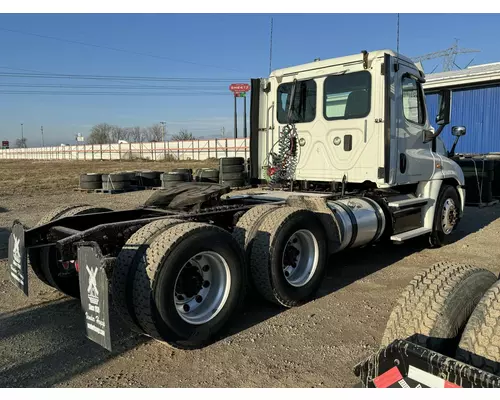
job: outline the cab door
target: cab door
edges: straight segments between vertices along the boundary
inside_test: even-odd
[[[407,66],[399,64],[400,66],[396,80],[396,87],[397,91],[396,102],[397,148],[397,159],[396,180],[397,184],[408,184],[430,179],[434,173],[435,163],[435,155],[432,151],[432,142],[424,143],[424,131],[429,130],[431,127],[428,120],[425,102],[424,92],[416,70]]]

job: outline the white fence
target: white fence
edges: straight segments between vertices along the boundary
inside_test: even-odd
[[[235,156],[249,158],[249,138],[243,139],[227,139],[195,140],[164,142],[138,143],[107,144],[62,146],[58,147],[25,148],[5,149],[0,150],[0,159],[60,160],[79,160],[83,161],[102,160],[118,160],[147,159],[156,161],[167,160],[204,160],[210,158],[235,157]]]

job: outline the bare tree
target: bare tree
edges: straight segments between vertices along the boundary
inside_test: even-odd
[[[163,141],[163,127],[159,124],[155,124],[150,127],[147,128],[147,139],[152,142],[158,142]]]
[[[132,128],[130,128],[130,137],[129,139],[133,142],[137,143],[141,143],[147,140],[146,137],[147,131],[139,126],[135,126]]]
[[[118,143],[118,141],[123,140],[127,140],[127,133],[126,128],[124,128],[117,126],[113,126],[110,133],[110,138],[112,143]]]
[[[113,130],[112,126],[106,123],[102,123],[92,127],[91,132],[87,140],[87,144],[105,144],[110,143],[111,139],[111,134]]]
[[[176,141],[187,140],[193,140],[194,138],[193,134],[186,129],[181,129],[178,134],[172,136],[172,140]]]
[[[16,139],[16,147],[19,148],[27,148],[27,138],[18,138],[20,139]]]

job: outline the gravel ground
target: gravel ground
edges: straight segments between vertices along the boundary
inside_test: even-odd
[[[174,350],[163,344],[129,333],[113,313],[111,321],[115,349],[110,353],[85,338],[83,319],[79,302],[63,296],[30,275],[30,298],[26,297],[9,282],[7,270],[7,241],[12,222],[17,219],[31,226],[49,210],[63,204],[92,204],[119,209],[134,207],[143,202],[152,192],[139,192],[116,195],[87,194],[69,191],[56,194],[46,192],[0,195],[0,387],[349,387],[357,383],[352,368],[376,349],[381,339],[389,313],[398,295],[416,273],[434,263],[443,260],[466,262],[489,268],[496,273],[500,272],[498,238],[500,234],[500,206],[481,209],[468,208],[453,243],[441,249],[425,249],[419,241],[398,245],[377,246],[334,256],[327,277],[316,299],[301,307],[287,310],[262,302],[248,304],[225,337],[205,349],[193,351]]]

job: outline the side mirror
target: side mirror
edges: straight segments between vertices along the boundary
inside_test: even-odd
[[[466,127],[464,126],[456,126],[452,127],[452,135],[458,137],[464,136],[466,133]]]
[[[436,123],[439,125],[447,125],[450,123],[451,105],[451,90],[445,89],[439,92],[439,108],[438,114],[436,118]]]

